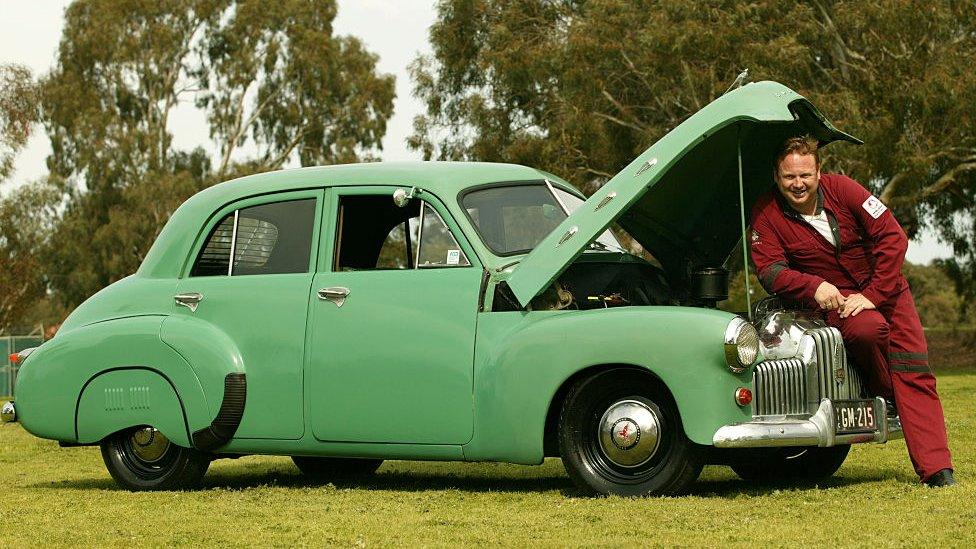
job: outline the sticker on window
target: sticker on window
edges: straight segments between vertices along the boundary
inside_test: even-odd
[[[888,209],[880,200],[873,196],[869,196],[864,202],[862,206],[872,218],[876,219]]]
[[[447,251],[446,265],[458,265],[460,258],[460,250],[453,249]]]

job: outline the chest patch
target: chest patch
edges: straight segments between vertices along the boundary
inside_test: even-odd
[[[888,209],[880,200],[873,196],[869,196],[862,204],[863,209],[874,219],[876,219]]]

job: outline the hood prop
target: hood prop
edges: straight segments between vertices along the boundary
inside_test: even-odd
[[[744,277],[744,287],[747,309],[748,320],[752,322],[753,318],[751,302],[749,272],[749,241],[747,237],[746,226],[744,192],[743,169],[741,139],[741,125],[740,123],[737,134],[738,185],[740,208],[740,219],[741,225]]]

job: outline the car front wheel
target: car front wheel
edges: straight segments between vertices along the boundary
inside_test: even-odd
[[[561,411],[559,427],[560,454],[567,472],[580,489],[589,494],[632,496],[680,494],[697,479],[703,467],[704,449],[686,438],[674,401],[662,385],[647,374],[636,370],[610,370],[576,383],[568,392]]]
[[[210,456],[194,449],[184,448],[171,443],[162,433],[151,427],[145,426],[119,432],[108,437],[101,442],[101,453],[107,468],[113,479],[122,487],[132,491],[151,490],[178,490],[196,487],[200,483],[210,464]]]

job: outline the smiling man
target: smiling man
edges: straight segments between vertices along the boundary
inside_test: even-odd
[[[843,175],[821,173],[817,140],[806,136],[787,139],[774,163],[773,174],[777,187],[759,199],[752,212],[751,256],[761,283],[768,292],[823,310],[828,324],[841,330],[849,355],[867,379],[870,391],[897,405],[911,461],[921,480],[931,487],[955,484],[941,404],[936,389],[936,381],[928,365],[927,345],[908,283],[900,272],[909,240],[887,207],[855,181]]]

